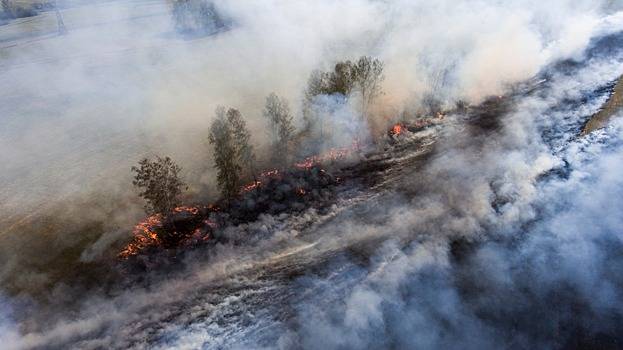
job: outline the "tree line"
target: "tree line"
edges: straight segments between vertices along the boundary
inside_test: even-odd
[[[244,117],[239,109],[220,106],[215,109],[215,117],[209,129],[208,142],[212,147],[212,154],[217,172],[216,181],[222,197],[226,199],[232,199],[238,195],[241,187],[246,181],[255,180],[257,163],[254,148],[251,142],[251,133]],[[339,62],[328,72],[314,71],[309,78],[303,102],[303,115],[308,127],[314,120],[306,117],[306,110],[310,109],[315,96],[339,94],[345,98],[356,92],[361,100],[361,117],[366,118],[367,108],[381,92],[381,84],[383,80],[383,64],[380,60],[365,56],[354,62],[348,60]],[[180,177],[181,168],[168,157],[157,157],[153,159],[145,158],[131,169],[134,174],[133,185],[139,189],[139,194],[146,202],[145,209],[149,214],[159,213],[166,214],[179,205],[182,189],[186,186]],[[262,114],[267,124],[271,142],[271,163],[279,167],[288,167],[292,161],[294,153],[294,141],[297,136],[297,131],[293,123],[294,118],[288,102],[273,92],[266,97]]]

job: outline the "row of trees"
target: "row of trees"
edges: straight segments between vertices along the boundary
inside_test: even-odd
[[[256,176],[256,159],[253,147],[250,141],[251,135],[244,118],[238,109],[219,107],[215,111],[216,117],[210,127],[208,138],[209,143],[213,148],[213,156],[217,173],[217,184],[223,197],[229,199],[235,197],[245,181]],[[138,165],[131,168],[134,173],[133,185],[140,189],[139,195],[146,200],[145,210],[151,214],[168,212],[179,205],[182,188],[186,186],[180,179],[179,173],[182,169],[168,157],[157,157],[153,160],[146,158],[142,159]],[[287,101],[272,93],[267,97],[263,114],[269,123],[272,142],[272,162],[286,167],[291,159],[290,145],[294,135],[295,129],[292,122],[293,118]]]
[[[209,129],[208,140],[213,149],[213,156],[217,173],[217,184],[223,198],[230,199],[237,195],[243,183],[256,177],[256,158],[251,141],[251,134],[242,113],[238,109],[232,108],[218,107],[215,112],[215,118]],[[316,71],[311,74],[305,94],[304,111],[311,107],[314,96],[340,94],[345,97],[355,92],[359,93],[362,103],[362,115],[365,115],[368,106],[381,92],[381,84],[383,80],[383,63],[377,59],[362,57],[354,62],[348,61],[338,62],[331,72]],[[131,167],[135,174],[133,184],[140,189],[139,195],[146,200],[146,210],[150,213],[166,213],[179,205],[182,188],[186,186],[180,179],[179,174],[181,170],[169,157],[156,157],[154,161],[146,158],[141,160],[138,167]],[[274,93],[266,97],[263,115],[269,126],[268,130],[271,140],[271,163],[281,167],[287,167],[292,161],[294,140],[296,135],[296,130],[293,124],[293,115],[287,101]]]
[[[353,62],[349,60],[339,62],[334,66],[333,70],[328,72],[318,71],[313,72],[308,82],[308,86],[305,93],[305,100],[306,108],[313,103],[313,99],[319,95],[325,95],[340,94],[346,97],[357,91],[361,100],[361,116],[365,118],[369,106],[373,101],[377,97],[382,93],[381,84],[384,79],[383,70],[384,64],[378,59],[374,59],[368,56],[364,56]]]

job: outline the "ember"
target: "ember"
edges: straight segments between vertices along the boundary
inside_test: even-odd
[[[241,194],[244,193],[252,191],[259,187],[262,183],[261,181],[255,181],[251,183],[243,186],[240,191]]]
[[[299,169],[308,169],[326,162],[334,161],[345,158],[353,153],[353,151],[358,149],[358,143],[354,143],[352,148],[342,148],[332,149],[325,153],[320,155],[317,155],[305,158],[302,162],[295,163],[295,167]]]
[[[187,212],[192,214],[195,215],[199,212],[199,208],[195,207],[180,206],[173,209],[174,212],[178,213]]]
[[[199,207],[184,206],[176,207],[165,217],[161,214],[156,214],[147,218],[135,226],[133,233],[134,238],[118,256],[120,259],[126,259],[139,254],[146,249],[157,247],[172,247],[189,244],[193,241],[207,241],[212,237],[211,232],[217,228],[217,223],[205,218],[209,213],[218,211],[220,209],[212,204],[203,208]]]
[[[136,255],[141,251],[150,246],[155,246],[160,245],[161,241],[155,229],[162,226],[162,214],[155,214],[136,225],[133,231],[134,239],[118,256],[123,259]]]
[[[394,125],[391,131],[392,134],[397,135],[401,134],[403,129],[402,125],[401,124],[397,124],[395,125]]]

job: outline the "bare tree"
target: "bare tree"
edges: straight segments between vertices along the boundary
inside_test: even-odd
[[[147,158],[141,160],[138,167],[134,166],[130,169],[135,173],[133,185],[142,191],[138,194],[146,200],[145,210],[150,214],[159,213],[165,215],[174,208],[179,205],[179,199],[184,183],[180,180],[179,175],[181,168],[172,161],[168,156],[163,158],[158,157],[153,161]]]
[[[215,164],[217,171],[217,184],[223,196],[228,199],[235,196],[240,186],[240,178],[241,166],[238,161],[236,155],[237,151],[234,142],[232,129],[227,119],[225,107],[218,107],[216,110],[216,118],[210,127],[209,142],[213,147],[213,153]]]
[[[251,136],[244,119],[240,111],[231,107],[227,112],[227,119],[231,128],[233,137],[233,143],[235,147],[237,159],[243,170],[242,175],[244,177],[251,177],[255,178],[255,156],[253,147],[250,143],[250,138]]]
[[[324,123],[313,110],[314,99],[320,95],[330,95],[339,94],[345,97],[349,94],[352,88],[352,81],[351,68],[352,64],[349,60],[344,62],[338,62],[334,67],[333,71],[325,72],[315,70],[311,73],[305,93],[305,97],[303,103],[303,117],[308,129],[315,127],[319,127],[320,133],[320,137],[323,137],[324,131]]]
[[[293,118],[287,101],[278,97],[275,93],[271,93],[266,99],[266,102],[263,114],[265,118],[269,121],[274,152],[273,153],[273,161],[282,165],[288,165],[291,156],[290,151],[290,144],[293,138],[295,129],[292,123]]]
[[[250,143],[250,133],[246,127],[246,123],[239,110],[231,108],[227,110],[223,107],[218,107],[216,111],[216,118],[210,127],[209,142],[214,148],[213,152],[215,163],[217,170],[217,182],[223,196],[228,199],[232,198],[239,192],[243,177],[255,177],[255,157],[252,146]]]
[[[384,64],[378,59],[373,59],[368,56],[363,56],[352,66],[352,80],[354,83],[354,87],[360,92],[362,101],[361,111],[364,118],[366,117],[367,111],[368,108],[375,98],[381,94],[381,84],[384,79],[383,70]]]
[[[348,60],[339,62],[334,66],[333,71],[329,72],[314,71],[310,77],[305,95],[304,108],[304,113],[307,113],[306,119],[309,119],[311,105],[315,96],[324,94],[329,95],[338,93],[342,95],[347,96],[357,90],[361,95],[362,102],[361,107],[362,116],[366,116],[368,107],[377,96],[381,94],[381,84],[384,79],[383,72],[383,63],[378,59],[374,59],[368,56],[362,56],[355,62]]]

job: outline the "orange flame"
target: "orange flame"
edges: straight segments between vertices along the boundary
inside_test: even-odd
[[[356,142],[352,148],[337,148],[331,149],[325,153],[320,155],[317,155],[305,158],[302,162],[295,163],[295,167],[302,169],[309,169],[326,162],[335,161],[346,157],[350,155],[354,150],[358,149],[358,145]]]
[[[156,230],[163,227],[163,217],[160,213],[147,218],[135,226],[133,233],[134,238],[118,256],[119,258],[124,259],[137,255],[143,250],[149,247],[159,246],[162,242]],[[307,170],[326,162],[333,161],[349,156],[355,150],[359,150],[359,143],[357,139],[351,148],[344,148],[332,149],[323,154],[309,157],[300,162],[294,164],[295,167],[302,170]],[[259,176],[258,179],[249,184],[242,186],[239,192],[244,193],[252,191],[262,186],[266,179],[278,177],[282,175],[278,169],[273,169],[262,172]],[[177,213],[187,212],[193,215],[198,215],[200,211],[197,207],[181,206],[173,209],[172,212]],[[193,236],[197,237],[204,240],[209,240],[211,236],[209,235],[202,237],[202,232],[200,228],[196,228],[193,232]],[[213,229],[217,227],[216,223],[206,219],[202,222]],[[212,203],[206,207],[211,211],[219,211],[220,209]],[[296,193],[302,196],[306,194],[306,190],[302,188],[297,188]],[[320,172],[325,172],[321,168]]]
[[[255,181],[251,183],[243,186],[240,191],[242,193],[243,193],[249,192],[257,188],[259,188],[262,183],[261,181]]]
[[[124,259],[137,255],[142,251],[149,247],[155,247],[161,245],[162,241],[156,231],[163,228],[163,214],[156,214],[148,217],[136,225],[133,231],[133,239],[118,255],[119,258]],[[198,215],[200,211],[199,207],[183,206],[173,208],[172,213],[181,213],[185,212],[194,215]],[[208,240],[212,237],[208,235],[203,236],[201,228],[196,228],[193,233],[194,237],[204,240]],[[213,229],[217,227],[217,224],[207,219],[202,222]],[[217,211],[220,209],[212,204],[206,207],[212,211]]]
[[[118,255],[120,258],[125,259],[138,254],[142,250],[150,246],[157,246],[162,242],[155,231],[155,229],[162,226],[162,214],[156,214],[147,218],[143,221],[136,225],[133,231],[134,238],[132,242],[128,244],[126,248]]]
[[[397,135],[401,134],[403,130],[403,126],[400,124],[395,124],[392,129],[391,132],[393,135]]]
[[[184,212],[188,212],[194,215],[198,214],[199,210],[199,208],[195,207],[181,206],[173,209],[174,212],[179,213]]]

